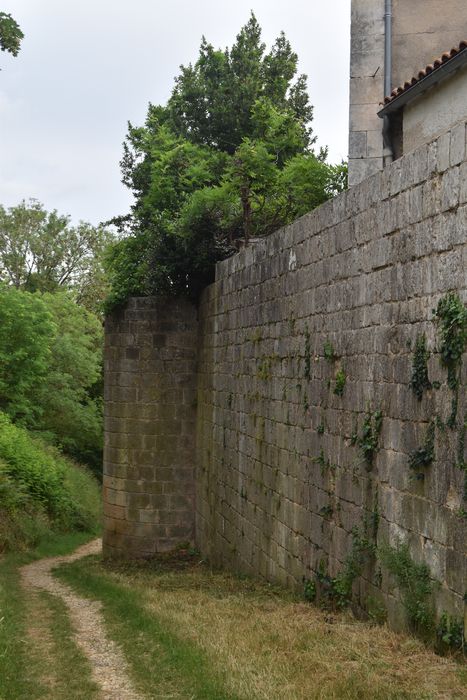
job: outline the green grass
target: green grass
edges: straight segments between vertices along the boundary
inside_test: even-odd
[[[46,592],[42,592],[40,595],[51,614],[51,622],[53,669],[56,682],[53,692],[54,699],[59,700],[92,700],[99,696],[99,689],[96,683],[92,680],[90,662],[75,642],[66,606],[62,600]]]
[[[136,688],[150,698],[213,700],[235,699],[250,700],[322,700],[326,698],[345,698],[349,700],[433,700],[444,697],[454,700],[465,698],[465,669],[453,660],[438,658],[418,640],[391,632],[387,628],[356,621],[348,614],[326,612],[306,603],[291,593],[250,579],[212,570],[193,553],[161,555],[144,564],[103,563],[96,557],[89,557],[58,568],[55,574],[84,596],[101,601],[108,634],[121,646]]]
[[[241,696],[231,693],[225,686],[225,678],[214,670],[207,655],[195,644],[175,634],[155,616],[148,615],[140,592],[117,584],[102,573],[96,559],[90,558],[58,567],[54,573],[84,596],[102,601],[103,612],[111,637],[118,642],[130,664],[135,684],[150,697],[196,698],[196,700],[239,700]]]
[[[78,532],[62,535],[49,533],[34,551],[21,553],[10,553],[0,560],[0,700],[34,700],[38,698],[51,698],[49,690],[41,680],[46,662],[41,657],[41,649],[33,648],[27,633],[28,615],[31,593],[24,591],[20,584],[19,567],[34,560],[49,556],[55,556],[68,554],[93,537],[93,533]],[[54,623],[57,647],[63,647],[63,655],[67,655],[69,664],[73,665],[75,657],[79,661],[79,655],[70,637],[71,633],[68,621],[57,600],[54,616]],[[81,697],[63,694],[62,698]]]

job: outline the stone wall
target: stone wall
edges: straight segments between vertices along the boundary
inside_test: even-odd
[[[467,526],[463,471],[459,468],[465,405],[465,362],[455,428],[447,427],[453,398],[439,354],[439,338],[433,311],[448,292],[457,291],[466,302],[467,224],[466,132],[465,126],[408,155],[312,213],[218,265],[216,282],[205,291],[200,308],[200,334],[197,445],[197,542],[203,554],[219,564],[299,588],[319,571],[335,577],[351,554],[354,528],[379,545],[407,542],[414,560],[428,563],[433,577],[440,582],[436,606],[460,616],[467,587]],[[362,576],[354,585],[355,604],[364,607],[377,600],[386,605],[392,625],[401,625],[402,608],[392,579],[374,558],[369,556]],[[419,401],[410,385],[416,341],[424,333],[431,353],[428,368],[431,387]],[[434,461],[416,470],[409,468],[410,456],[425,445],[434,426]],[[365,420],[377,429],[379,411],[383,420],[373,455],[364,452]]]
[[[187,302],[134,298],[122,309],[107,317],[105,331],[105,433],[103,489],[104,493],[104,555],[111,557],[145,557],[160,551],[170,550],[181,543],[194,541],[194,463],[196,396],[197,321],[195,309]]]
[[[440,361],[440,340],[433,309],[451,291],[467,301],[467,184],[466,125],[411,153],[293,224],[218,264],[215,283],[205,290],[198,311],[181,301],[135,299],[106,321],[105,553],[109,556],[146,556],[193,539],[194,515],[193,492],[196,488],[196,542],[204,555],[214,563],[301,589],[304,579],[334,577],[344,569],[354,548],[355,533],[380,549],[386,544],[407,543],[414,561],[426,563],[440,586],[436,596],[438,610],[461,616],[467,584],[467,536],[464,435],[466,370],[464,362],[455,416],[452,420],[454,394],[447,384],[447,373]],[[393,578],[369,551],[361,575],[352,586],[356,608],[384,605],[393,626],[403,625],[403,610]],[[425,335],[430,354],[427,365],[430,384],[419,401],[411,385],[417,340]],[[414,454],[422,458],[416,469],[409,467]]]

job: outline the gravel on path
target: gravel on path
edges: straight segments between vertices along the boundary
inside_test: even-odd
[[[101,540],[97,539],[80,547],[72,555],[41,559],[21,568],[22,583],[27,588],[43,590],[61,598],[67,607],[75,634],[76,641],[86,655],[91,665],[93,678],[100,688],[102,700],[143,700],[143,696],[135,690],[129,678],[126,661],[118,645],[107,636],[100,603],[81,597],[73,592],[72,589],[58,581],[51,573],[52,569],[62,564],[71,562],[86,556],[98,554],[101,550]]]

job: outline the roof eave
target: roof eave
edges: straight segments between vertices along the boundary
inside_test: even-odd
[[[398,111],[411,101],[426,91],[431,87],[447,78],[452,73],[467,65],[467,49],[465,49],[448,61],[447,61],[393,99],[388,103],[378,112],[378,116],[382,118]]]

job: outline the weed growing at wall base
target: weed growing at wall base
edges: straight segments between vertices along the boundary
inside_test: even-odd
[[[409,458],[409,467],[413,470],[415,478],[418,480],[422,480],[424,478],[424,474],[422,470],[431,465],[435,458],[435,452],[434,448],[435,438],[435,423],[431,422],[428,427],[423,445],[412,452]]]
[[[435,627],[434,618],[434,610],[432,596],[434,585],[427,565],[423,563],[417,564],[411,557],[408,545],[399,542],[394,548],[388,544],[378,548],[378,555],[382,563],[393,576],[401,593],[403,605],[407,615],[408,622],[412,630],[428,641],[431,636]]]

